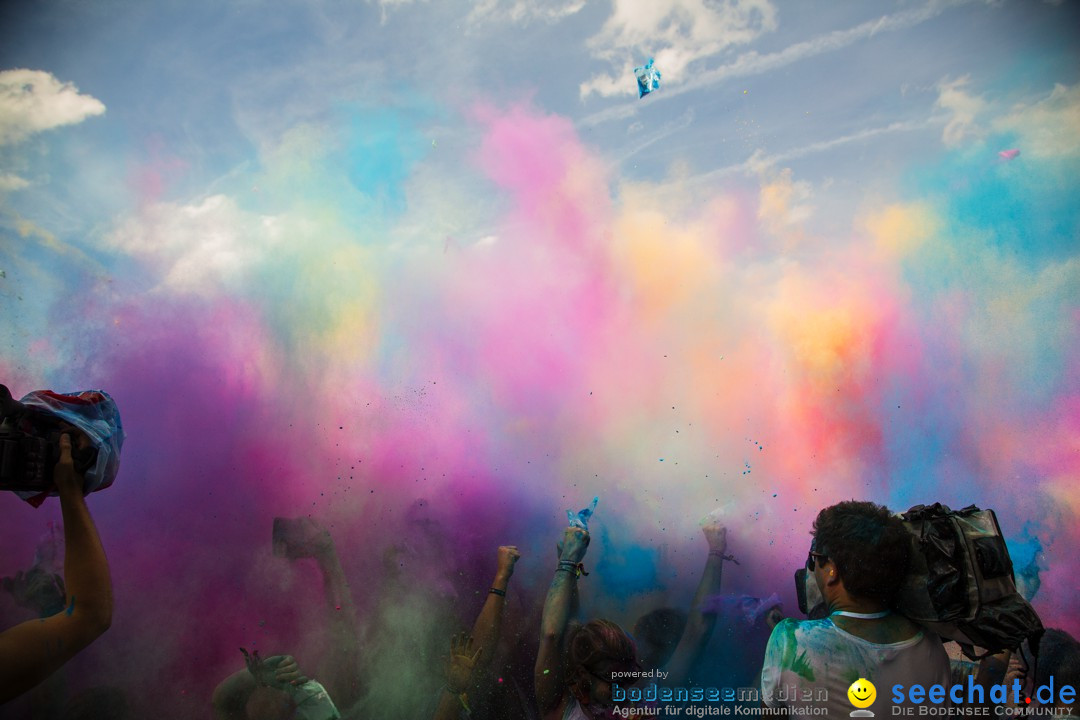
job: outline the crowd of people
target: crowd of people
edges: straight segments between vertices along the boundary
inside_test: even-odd
[[[449,632],[439,695],[430,698],[425,716],[437,720],[525,718],[531,720],[583,720],[653,714],[674,694],[632,692],[644,684],[688,690],[713,681],[706,671],[710,642],[723,618],[717,605],[725,563],[738,562],[728,551],[727,528],[713,518],[702,526],[707,551],[697,589],[686,607],[659,607],[642,614],[629,630],[608,618],[583,616],[580,610],[591,538],[587,528],[570,524],[557,539],[555,558],[535,560],[553,569],[540,615],[538,644],[503,637],[510,584],[519,563],[532,563],[512,544],[495,549],[495,571],[472,626]],[[814,714],[810,708],[827,708],[827,714],[849,715],[853,705],[882,718],[895,703],[888,688],[946,686],[965,679],[984,687],[1013,682],[1080,687],[1080,643],[1062,630],[1047,631],[1037,665],[1021,661],[1021,654],[1005,651],[967,664],[936,635],[897,612],[897,597],[911,561],[912,545],[908,531],[887,508],[868,502],[846,501],[820,510],[813,524],[805,568],[824,604],[824,616],[804,619],[784,617],[778,602],[766,602],[754,618],[772,629],[767,642],[757,650],[755,701],[762,714]],[[306,674],[299,659],[285,652],[264,657],[247,652],[206,699],[207,708],[217,720],[329,720],[340,717],[395,717],[364,706],[364,659],[356,606],[331,533],[312,518],[275,519],[273,553],[291,562],[313,562],[322,576],[327,626],[333,639],[318,680]],[[109,567],[71,458],[72,439],[64,434],[54,479],[62,510],[65,553],[63,578],[34,570],[6,579],[3,588],[40,615],[0,632],[0,706],[48,681],[57,670],[109,629],[114,614]],[[125,719],[132,716],[122,689],[95,686],[41,717]],[[514,663],[533,650],[531,688],[515,681]],[[1057,696],[1041,704],[1056,708],[1056,717],[1077,716],[1076,705]],[[857,706],[848,691],[866,679],[878,690]]]

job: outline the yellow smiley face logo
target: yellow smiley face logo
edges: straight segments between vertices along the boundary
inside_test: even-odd
[[[873,704],[876,698],[876,688],[870,681],[864,678],[860,678],[850,686],[847,693],[849,700],[854,707],[864,709]]]

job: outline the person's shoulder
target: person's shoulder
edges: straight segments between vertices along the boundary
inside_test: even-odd
[[[794,643],[809,634],[818,632],[834,627],[831,621],[827,618],[813,620],[807,619],[800,620],[788,617],[782,620],[774,627],[770,639],[770,643]]]
[[[802,619],[786,618],[776,625],[777,629],[786,624],[785,632],[812,632],[836,627],[829,617],[816,619]]]
[[[903,653],[908,658],[907,662],[913,664],[918,667],[921,673],[933,674],[940,678],[951,680],[953,672],[949,654],[939,636],[928,628],[916,625],[917,634],[905,643],[906,648]]]
[[[909,637],[915,637],[920,633],[925,637],[930,637],[940,644],[940,640],[936,634],[900,613],[893,613],[894,622],[897,623],[897,629],[903,634]]]
[[[769,642],[772,643],[793,637],[800,621],[789,617],[781,620],[774,626],[771,632]]]
[[[941,637],[931,630],[918,624],[913,623],[918,631],[920,638],[920,642],[935,659],[940,659],[947,663],[950,661],[949,654]]]
[[[773,630],[774,635],[776,633],[790,632],[797,628],[801,621],[795,618],[787,617],[779,621],[775,626]]]
[[[784,631],[789,632],[799,629],[809,629],[831,624],[830,618],[812,619],[799,619],[788,617],[778,622],[773,631],[784,628]]]

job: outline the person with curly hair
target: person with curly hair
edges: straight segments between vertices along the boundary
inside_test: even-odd
[[[813,538],[806,565],[826,604],[828,615],[820,619],[799,621],[789,618],[778,623],[769,638],[761,679],[762,702],[769,708],[828,707],[830,715],[848,715],[853,709],[847,690],[859,679],[869,680],[877,689],[877,697],[868,710],[879,718],[891,713],[889,688],[895,685],[950,685],[950,662],[939,638],[897,612],[894,608],[911,560],[912,540],[899,518],[884,507],[869,502],[845,501],[821,510],[813,524]]]
[[[621,627],[610,620],[596,619],[571,629],[569,620],[577,608],[577,585],[580,577],[585,574],[582,562],[590,541],[588,531],[579,527],[568,527],[559,546],[559,561],[547,595],[542,616],[540,645],[534,669],[535,690],[542,720],[594,720],[611,717],[615,706],[612,697],[612,683],[632,685],[631,673],[641,673],[641,667],[637,660],[635,643]]]

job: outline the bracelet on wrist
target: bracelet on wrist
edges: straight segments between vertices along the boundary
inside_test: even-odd
[[[740,565],[739,561],[731,554],[725,554],[721,552],[711,551],[708,555],[719,557],[723,561],[730,561],[737,565]]]
[[[497,596],[505,598],[506,596],[506,591],[495,587],[491,587],[488,592]]]
[[[444,685],[444,691],[456,697],[467,715],[471,716],[471,710],[468,704],[467,694],[465,690],[458,691],[452,688],[448,685]]]
[[[583,563],[564,560],[560,560],[557,567],[556,572],[561,571],[569,572],[579,578],[583,575],[587,576],[589,573],[585,571]]]

